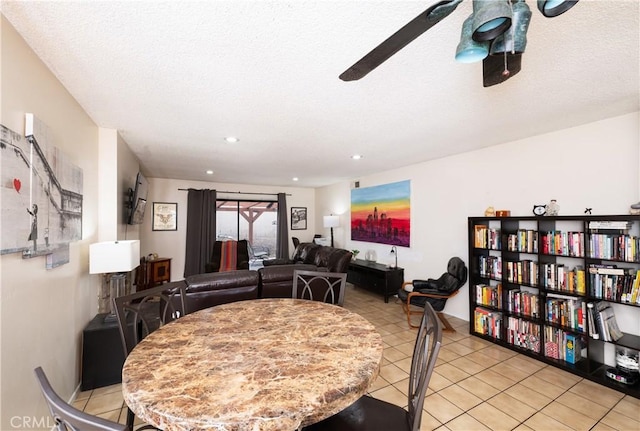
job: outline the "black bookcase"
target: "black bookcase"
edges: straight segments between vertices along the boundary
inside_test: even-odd
[[[634,323],[624,322],[627,327],[640,328],[640,299],[631,300],[632,289],[639,284],[640,270],[640,215],[611,215],[607,216],[468,217],[469,251],[469,303],[470,333],[474,335],[640,399],[640,383],[624,384],[607,376],[607,370],[616,365],[616,353],[623,350],[633,355],[640,350],[640,338],[637,331],[615,340],[605,340],[604,334],[598,333],[598,322],[589,323],[589,304],[615,307],[634,319]]]

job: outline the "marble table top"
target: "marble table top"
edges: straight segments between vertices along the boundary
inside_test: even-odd
[[[366,319],[341,307],[314,301],[293,299],[260,299],[226,304],[192,313],[160,328],[141,341],[127,357],[122,372],[122,390],[127,405],[143,420],[165,431],[180,430],[255,431],[259,430],[288,431],[317,422],[342,410],[364,395],[378,374],[383,351],[382,337]]]

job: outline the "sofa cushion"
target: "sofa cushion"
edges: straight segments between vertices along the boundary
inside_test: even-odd
[[[320,269],[314,265],[306,264],[289,264],[285,265],[279,265],[264,267],[259,270],[260,276],[260,283],[259,298],[292,298],[293,274],[295,269],[303,270],[316,271]]]
[[[314,243],[300,243],[294,252],[292,260],[295,262],[301,262],[307,264],[314,264],[316,252],[322,247]]]
[[[185,281],[187,285],[186,294],[186,308],[188,313],[226,303],[242,300],[257,299],[259,291],[259,275],[257,271],[249,270],[237,270],[228,272],[200,274],[187,277]]]
[[[186,277],[187,289],[187,293],[202,291],[216,290],[247,286],[258,286],[259,282],[259,275],[257,271],[253,270],[237,270],[217,273],[207,273],[194,275]]]
[[[329,272],[347,273],[348,268],[349,264],[352,259],[353,253],[347,250],[341,249],[333,249],[333,251],[330,255],[326,266]]]

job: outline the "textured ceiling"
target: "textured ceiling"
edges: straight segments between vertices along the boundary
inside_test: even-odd
[[[453,59],[463,20],[471,13],[471,0],[464,1],[455,12],[360,81],[344,82],[337,78],[340,73],[434,2],[426,1],[297,1],[124,2],[116,1],[66,2],[2,2],[2,12],[99,126],[118,130],[142,163],[143,170],[152,177],[287,186],[321,186],[370,174],[640,110],[639,5],[637,0],[583,0],[565,14],[555,18],[544,18],[532,0],[528,1],[533,13],[521,72],[503,84],[487,88],[482,87],[482,64],[458,64]],[[241,142],[227,145],[224,136],[238,136]],[[361,161],[349,159],[354,152],[365,155]]]

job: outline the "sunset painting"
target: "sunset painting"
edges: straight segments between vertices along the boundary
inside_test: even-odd
[[[410,247],[410,180],[365,188],[351,189],[351,239],[357,241],[372,242],[406,247]]]

